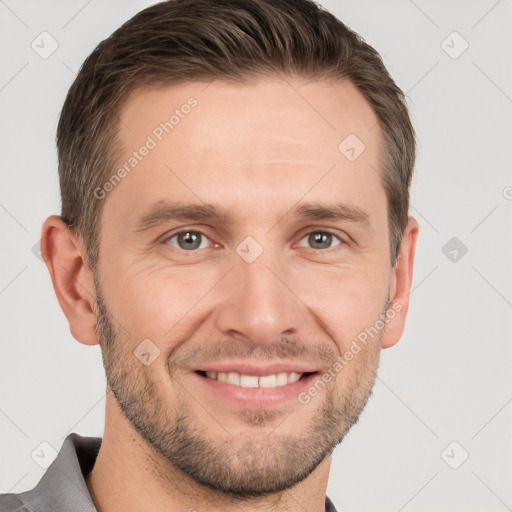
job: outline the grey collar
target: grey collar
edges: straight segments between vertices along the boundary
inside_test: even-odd
[[[49,467],[37,485],[31,490],[16,494],[6,494],[0,495],[0,511],[5,512],[52,512],[56,511],[77,512],[97,512],[88,490],[85,479],[94,466],[102,441],[102,437],[85,437],[75,433],[70,433],[65,439],[61,448],[56,458]],[[330,499],[326,495],[326,512],[338,512]]]

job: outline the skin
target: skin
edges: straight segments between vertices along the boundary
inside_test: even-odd
[[[373,388],[381,349],[393,346],[403,333],[408,308],[418,224],[411,216],[403,236],[397,266],[391,266],[386,197],[378,172],[382,134],[370,105],[350,82],[307,82],[297,78],[284,80],[276,77],[248,85],[198,82],[134,91],[123,107],[119,139],[122,149],[120,166],[159,124],[193,95],[199,103],[106,197],[100,225],[99,275],[93,276],[87,265],[82,241],[56,216],[48,217],[42,228],[42,250],[60,304],[68,320],[72,334],[81,344],[101,344],[107,376],[106,421],[102,445],[95,466],[85,480],[98,511],[258,510],[323,511],[332,450],[358,418]],[[396,311],[383,330],[358,352],[307,405],[294,397],[275,403],[241,404],[213,390],[194,371],[202,365],[234,360],[264,364],[279,361],[306,363],[323,376],[354,339],[386,313],[386,305]],[[160,200],[220,204],[232,217],[231,222],[169,220],[144,232],[135,232],[136,222]],[[346,202],[367,212],[368,224],[342,219],[302,219],[287,212],[304,201],[326,204]],[[367,149],[352,163],[337,149],[341,141],[351,132],[363,141]],[[132,352],[147,338],[159,349],[161,354],[147,367]],[[173,236],[178,228],[203,231],[200,248],[192,250]],[[249,264],[235,250],[250,235],[264,251]],[[308,235],[327,231],[334,235],[324,248]]]

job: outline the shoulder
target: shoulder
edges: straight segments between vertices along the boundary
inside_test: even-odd
[[[0,494],[0,512],[37,512],[26,506],[18,494],[7,493],[9,494]]]
[[[62,512],[67,511],[96,512],[86,484],[84,475],[88,474],[94,465],[103,438],[97,437],[87,437],[71,432],[65,439],[57,456],[48,468],[34,488],[18,493],[8,493],[0,494],[0,512]]]

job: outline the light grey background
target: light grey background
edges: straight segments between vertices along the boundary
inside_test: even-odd
[[[419,140],[419,154],[413,187],[411,212],[421,224],[406,334],[396,346],[383,352],[381,368],[373,395],[360,420],[335,453],[327,492],[342,511],[512,511],[512,388],[511,383],[512,239],[512,4],[511,0],[451,1],[324,1],[323,5],[360,34],[381,53],[390,72],[407,95]],[[60,109],[77,70],[96,44],[139,10],[155,2],[80,0],[57,2],[0,0],[1,73],[0,78],[1,125],[0,262],[1,353],[0,362],[0,492],[19,492],[33,488],[45,471],[37,463],[49,463],[56,456],[48,444],[58,451],[69,431],[98,437],[103,434],[105,382],[99,347],[86,347],[73,339],[56,299],[45,264],[34,254],[44,217],[59,212],[57,166],[54,139]],[[44,30],[59,43],[56,51],[45,60],[31,48],[32,41],[40,42]],[[453,236],[456,245],[442,249]],[[463,256],[461,243],[468,248]]]

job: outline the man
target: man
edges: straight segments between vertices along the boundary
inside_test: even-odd
[[[372,391],[381,349],[394,345],[402,335],[409,301],[418,224],[408,213],[410,184],[415,160],[415,137],[402,93],[392,80],[376,52],[336,18],[309,0],[177,0],[155,4],[136,15],[96,48],[83,65],[65,100],[57,132],[62,212],[47,219],[42,228],[42,251],[59,301],[74,337],[84,345],[100,344],[107,378],[106,419],[103,439],[69,434],[58,456],[34,490],[0,496],[0,510],[151,511],[336,510],[326,494],[332,451],[356,422]]]

